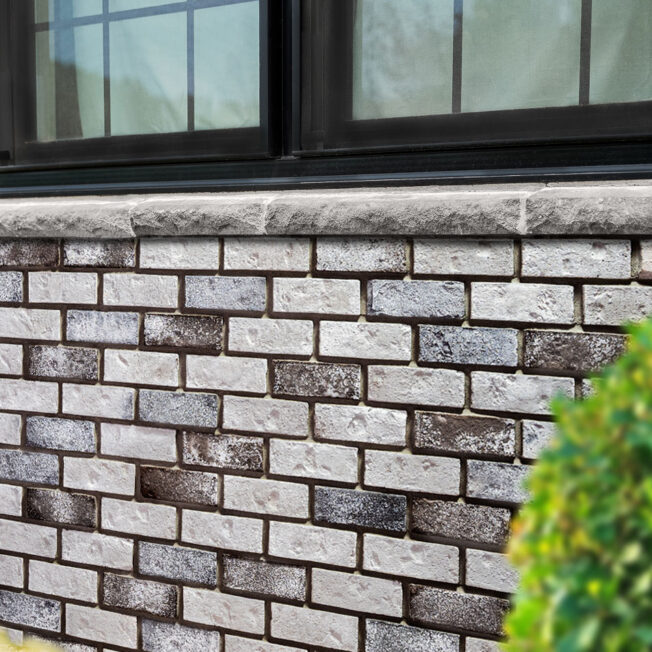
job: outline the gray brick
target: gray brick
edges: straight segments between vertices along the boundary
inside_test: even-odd
[[[96,451],[95,424],[90,421],[77,420],[39,416],[29,416],[26,420],[26,429],[27,443],[33,447],[61,450],[66,450],[91,453]]]
[[[275,361],[272,366],[273,376],[273,394],[280,395],[325,398],[341,398],[358,400],[360,396],[361,369],[359,365],[347,364],[294,362],[290,361]]]
[[[361,527],[367,529],[395,532],[405,532],[406,526],[407,500],[405,496],[394,494],[317,486],[314,492],[314,519],[316,523]]]
[[[177,587],[146,580],[141,580],[109,573],[104,575],[103,596],[103,603],[107,606],[139,611],[170,618],[177,617]]]
[[[29,346],[27,351],[28,369],[29,375],[33,377],[41,377],[86,380],[98,380],[98,351],[94,349],[77,347],[53,346],[44,346]]]
[[[139,542],[138,555],[138,569],[141,574],[154,576],[212,587],[216,586],[217,580],[217,554],[213,552],[208,552],[186,548],[143,542]]]
[[[400,239],[386,238],[336,238],[318,238],[317,243],[317,269],[321,271],[407,273],[406,241]]]
[[[421,325],[419,329],[419,362],[426,362],[465,365],[478,365],[516,367],[518,363],[518,343],[517,339],[518,331],[514,329],[486,328],[481,327],[475,328],[459,327],[455,326]]]
[[[464,287],[463,283],[454,281],[414,281],[392,280],[373,280],[368,282],[367,295],[367,311],[370,316],[410,317],[448,319],[462,319],[465,314]]]
[[[57,523],[93,527],[97,527],[96,498],[88,495],[67,493],[59,491],[43,490],[27,488],[25,492],[25,515],[29,518],[50,523]]]
[[[67,339],[71,341],[116,344],[138,344],[139,314],[132,312],[109,312],[74,310],[69,310],[67,314]]]
[[[182,393],[169,391],[149,390],[140,390],[139,399],[139,418],[145,421],[188,426],[217,428],[217,415],[218,399],[216,395],[199,393]]]
[[[469,460],[467,464],[467,496],[475,498],[518,504],[525,502],[530,497],[523,485],[531,467],[504,463],[487,461]]]
[[[8,591],[0,590],[0,619],[13,624],[26,626],[44,630],[61,631],[61,602]]]
[[[184,432],[182,438],[182,457],[184,464],[211,467],[227,470],[241,470],[263,472],[263,454],[264,442],[262,438],[231,435],[218,435],[189,432]]]
[[[459,635],[381,621],[367,620],[366,625],[366,643],[365,652],[429,652],[459,652]]]
[[[140,478],[142,496],[146,498],[171,502],[177,502],[207,505],[217,505],[218,497],[218,483],[216,474],[154,467],[141,467]]]
[[[20,240],[6,239],[0,241],[0,266],[11,266],[32,267],[34,266],[53,267],[57,265],[59,261],[59,248],[58,241],[54,240],[34,239],[26,239]]]
[[[64,266],[115,268],[135,267],[135,242],[131,240],[99,240],[71,239],[63,241]]]
[[[513,420],[485,417],[424,412],[415,412],[414,433],[415,449],[430,452],[442,452],[513,457],[516,453],[515,424]]]
[[[225,556],[223,560],[224,572],[224,586],[232,590],[245,591],[259,596],[302,601],[306,600],[306,570],[302,567]]]
[[[23,299],[23,276],[21,272],[7,271],[9,272],[0,272],[0,302],[21,302]]]
[[[144,340],[146,346],[162,346],[179,347],[193,349],[209,349],[213,352],[218,353],[222,350],[222,339],[223,321],[222,317],[209,316],[174,315],[156,314],[146,314],[144,320]]]
[[[209,652],[220,649],[220,632],[194,628],[181,625],[142,619],[142,643],[144,652],[198,652],[202,650]]]
[[[21,482],[28,482],[36,484],[57,485],[59,477],[59,462],[57,456],[48,454],[27,452],[16,450],[2,449],[0,453],[0,479]]]
[[[522,456],[526,459],[536,459],[554,435],[556,428],[554,422],[541,422],[529,420],[522,421]]]
[[[266,279],[262,277],[244,277],[186,276],[185,305],[189,307],[224,311],[243,312],[264,312],[266,303]]]

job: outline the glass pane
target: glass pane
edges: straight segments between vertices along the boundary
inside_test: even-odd
[[[37,138],[41,141],[51,141],[56,139],[55,71],[54,39],[51,31],[36,32],[35,38],[36,54],[35,58],[36,76],[37,114]]]
[[[102,6],[102,0],[59,0],[59,11],[62,15],[75,18],[101,14],[103,9]],[[51,22],[54,20],[55,0],[34,0],[35,22]]]
[[[579,75],[581,0],[465,0],[463,25],[462,94],[462,110],[466,112],[575,105],[579,100]]]
[[[452,105],[452,69],[454,0],[358,0],[355,13],[353,60],[353,119],[383,118],[448,113]]]
[[[130,10],[143,8],[170,4],[179,1],[184,1],[182,0],[109,0],[109,11],[113,12]]]
[[[195,11],[195,30],[195,129],[233,128],[258,126],[260,122],[259,39],[259,10],[257,1],[224,5]]]
[[[652,0],[593,0],[592,20],[590,81],[590,103],[604,103],[652,100]]]
[[[72,0],[72,17],[78,17],[96,15],[102,14],[103,9],[102,4],[102,0]]]

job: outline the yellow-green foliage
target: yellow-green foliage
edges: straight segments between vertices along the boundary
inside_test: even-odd
[[[506,626],[510,640],[503,648],[512,652],[577,652],[586,650],[605,652],[640,652],[652,650],[652,319],[629,329],[631,334],[628,352],[594,381],[595,393],[584,401],[557,399],[553,405],[559,432],[534,469],[528,484],[533,496],[516,521],[510,549],[511,558],[521,572],[521,584]]]
[[[45,642],[34,639],[26,639],[22,645],[14,644],[9,638],[7,634],[4,630],[0,629],[0,652],[58,652],[59,649]]]

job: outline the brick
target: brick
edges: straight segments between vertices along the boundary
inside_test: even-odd
[[[497,642],[485,639],[466,637],[466,652],[500,652],[501,648],[500,644]]]
[[[12,414],[0,413],[0,444],[16,445],[20,445],[21,439],[21,426],[22,420],[20,415],[16,414]]]
[[[645,280],[652,279],[652,240],[643,240],[641,243],[641,268],[639,276],[640,278]]]
[[[329,487],[321,487],[317,486],[314,490],[314,519],[315,523],[350,526],[394,532],[404,532],[406,528],[406,522],[407,500],[405,496],[375,492]]]
[[[0,374],[7,375],[22,375],[23,355],[23,351],[22,346],[18,345],[0,343]]]
[[[97,652],[97,648],[93,646],[85,645],[76,643],[62,642],[58,641],[54,643],[60,646],[66,652]],[[109,652],[113,652],[108,648],[104,648]]]
[[[223,427],[227,430],[236,430],[267,434],[281,434],[298,437],[305,437],[308,433],[308,403],[275,399],[250,398],[231,396],[225,396],[223,400]]]
[[[301,397],[338,398],[359,400],[360,394],[361,369],[359,365],[349,364],[323,363],[313,363],[289,361],[275,361],[272,363],[273,389],[274,395],[281,395]]]
[[[98,574],[94,571],[38,561],[30,560],[29,565],[29,590],[35,592],[79,601],[96,603],[98,598]]]
[[[23,274],[20,272],[6,271],[8,272],[0,272],[0,302],[21,302],[23,299]]]
[[[257,553],[262,553],[263,521],[259,519],[223,515],[214,513],[189,510],[183,510],[182,540],[188,543],[219,548],[228,550]]]
[[[140,267],[154,269],[195,269],[199,270],[208,269],[214,270],[219,269],[220,246],[218,238],[203,237],[199,238],[176,238],[144,238],[140,240]]]
[[[48,346],[29,346],[27,350],[28,370],[29,375],[35,377],[44,377],[77,380],[98,380],[98,352],[94,349],[76,347]]]
[[[237,318],[230,318],[229,323],[229,351],[236,352],[256,353],[260,355],[269,354],[296,355],[308,356],[312,354],[313,348],[313,322],[305,320]]]
[[[593,372],[598,372],[604,366],[613,362],[625,351],[627,340],[625,336],[613,334],[543,331],[530,330],[524,333],[524,367],[546,372],[569,374],[581,376]]]
[[[225,652],[306,652],[303,648],[301,649],[284,645],[279,645],[265,642],[260,640],[235,636],[227,634],[225,638]]]
[[[193,349],[209,349],[218,354],[222,349],[222,337],[223,321],[222,317],[213,316],[150,314],[144,315],[144,342],[146,346],[175,347]]]
[[[138,569],[140,574],[212,587],[216,586],[217,580],[217,553],[145,542],[138,542]]]
[[[178,277],[171,275],[162,275],[127,273],[109,273],[104,275],[103,301],[105,305],[126,306],[141,306],[165,308],[176,308],[178,303]]]
[[[316,251],[317,261],[316,267],[319,271],[384,272],[407,273],[407,265],[406,242],[400,239],[386,238],[345,238],[333,237],[331,238],[318,238]]]
[[[518,331],[514,329],[477,327],[477,328],[431,325],[420,325],[419,330],[419,362],[446,364],[481,366],[496,366],[515,367],[518,363]]]
[[[131,571],[133,567],[133,542],[129,539],[91,532],[85,532],[62,529],[62,536],[61,555],[63,560],[75,563],[80,563],[127,571]]]
[[[550,422],[541,422],[529,420],[522,421],[522,456],[527,459],[534,459],[538,458],[542,451],[547,445],[555,434],[556,429],[554,423]]]
[[[308,238],[272,238],[230,237],[224,239],[224,269],[232,270],[265,271],[264,270],[306,272],[310,270],[310,242]]]
[[[26,452],[20,450],[0,449],[0,480],[7,480],[17,482],[27,482],[35,484],[57,485],[59,478],[59,462],[57,456],[49,454]]]
[[[175,430],[122,424],[102,423],[101,428],[101,454],[111,456],[169,462],[176,462],[176,434]]]
[[[356,562],[356,536],[355,532],[341,531],[327,528],[272,521],[270,525],[269,540],[269,555],[300,561],[311,561],[317,563],[353,568]]]
[[[228,555],[223,558],[224,577],[223,582],[224,588],[231,590],[247,592],[257,596],[289,600],[306,601],[306,569],[302,567],[271,563],[264,561],[237,558]]]
[[[416,498],[412,504],[412,529],[415,533],[439,538],[452,540],[467,544],[471,543],[501,547],[505,545],[508,539],[511,514],[509,509],[467,504],[457,502]]]
[[[3,338],[14,338],[24,340],[52,340],[57,341],[61,338],[60,325],[60,312],[56,310],[13,308],[0,308],[0,328]]]
[[[221,634],[217,631],[211,631],[189,627],[181,625],[143,619],[141,627],[142,631],[142,643],[144,652],[178,652],[182,650],[219,650]]]
[[[34,239],[5,239],[0,241],[0,266],[12,266],[31,267],[35,266],[52,267],[57,266],[59,261],[59,244],[57,240]]]
[[[217,415],[218,397],[212,394],[194,393],[182,393],[169,391],[151,390],[139,390],[139,418],[145,421],[179,425],[212,428],[217,428]]]
[[[102,498],[102,529],[162,539],[176,539],[176,509],[170,506],[140,503],[109,498]]]
[[[572,324],[574,320],[574,291],[571,285],[551,285],[532,283],[472,283],[471,298],[471,317],[475,320],[485,320],[536,323],[563,324]]]
[[[459,652],[459,635],[441,632],[421,628],[374,620],[366,620],[366,652],[401,652],[407,650],[411,652]]]
[[[586,278],[627,279],[631,277],[631,245],[628,240],[556,239],[537,240],[525,239],[522,244],[522,255],[521,274],[525,277]]]
[[[393,280],[370,280],[367,287],[367,314],[375,316],[435,319],[463,319],[465,315],[464,283],[454,281],[415,281]]]
[[[313,314],[346,315],[359,315],[361,307],[360,300],[360,281],[350,279],[294,278],[275,278],[273,282],[273,311],[278,313]]]
[[[550,402],[556,395],[574,396],[574,381],[570,378],[559,378],[547,376],[521,375],[515,375],[478,371],[471,373],[471,404],[473,409],[544,415],[550,414]]]
[[[105,572],[103,587],[103,604],[110,607],[117,607],[134,611],[139,611],[170,618],[174,618],[177,613],[177,587],[147,580],[135,579]]]
[[[224,493],[223,508],[232,510],[279,516],[307,519],[309,512],[309,498],[307,485],[295,483],[227,475],[224,479]]]
[[[343,322],[321,321],[320,326],[320,337],[319,348],[321,356],[366,359],[375,359],[401,361],[409,361],[411,357],[411,327],[406,324],[371,323],[357,322]]]
[[[218,476],[214,474],[143,466],[140,473],[140,489],[143,497],[170,502],[178,502],[205,505],[218,505]]]
[[[186,387],[197,389],[213,389],[223,391],[247,392],[263,394],[267,393],[267,360],[254,358],[228,356],[201,356],[189,355],[186,359]]]
[[[266,279],[262,277],[243,277],[229,276],[225,277],[209,276],[187,276],[185,284],[185,306],[193,308],[238,312],[247,312],[264,313],[266,305]]]
[[[97,274],[91,273],[69,272],[56,272],[45,271],[41,272],[29,272],[28,277],[29,298],[31,303],[54,303],[91,304],[97,303]]]
[[[37,416],[31,416],[26,418],[26,434],[27,444],[34,447],[90,453],[96,451],[95,434],[95,424],[89,421]]]
[[[63,398],[63,412],[74,415],[91,416],[103,418],[132,419],[134,414],[135,391],[131,388],[113,387],[94,385],[63,384],[62,388]]]
[[[460,482],[460,463],[459,459],[419,455],[409,455],[384,451],[368,450],[365,454],[365,486],[394,489],[404,491],[441,494],[446,495],[458,495]]]
[[[271,630],[273,637],[333,649],[354,652],[358,650],[358,619],[352,616],[308,609],[281,604],[272,604]]]
[[[174,387],[179,385],[179,360],[177,354],[125,350],[107,349],[104,354],[104,381],[121,383],[155,385]]]
[[[465,402],[465,378],[463,372],[446,369],[430,369],[414,367],[384,366],[369,365],[368,370],[368,399],[374,401],[401,404],[412,404],[454,407],[462,407]]]
[[[64,461],[63,486],[67,488],[113,494],[128,495],[133,496],[135,489],[135,465],[117,461],[97,459],[66,457]]]
[[[315,404],[315,439],[335,440],[395,446],[404,446],[406,442],[406,431],[407,415],[405,411],[359,406]]]
[[[95,497],[81,494],[76,494],[59,491],[51,491],[27,488],[25,492],[25,515],[32,519],[52,523],[76,525],[87,527],[97,527],[97,510]]]
[[[22,504],[23,488],[18,486],[10,485],[0,484],[0,514],[5,515],[18,516],[22,516]]]
[[[263,472],[263,454],[264,440],[260,438],[231,435],[217,435],[189,432],[184,432],[182,436],[182,459],[184,464],[211,467],[227,470],[242,470]]]
[[[66,609],[66,633],[77,638],[122,646],[132,649],[137,647],[138,634],[136,617],[89,607],[67,604]]]
[[[22,589],[24,584],[24,572],[23,570],[24,562],[23,558],[0,554],[0,585],[9,587]]]
[[[248,633],[260,634],[264,633],[265,619],[265,603],[261,600],[223,594],[218,592],[184,587],[183,591],[184,609],[184,620],[195,622],[216,627],[222,627]]]
[[[277,475],[286,475],[297,477],[310,478],[347,483],[356,483],[358,478],[358,460],[357,449],[350,447],[308,442],[295,442],[277,439],[271,439],[270,444],[270,452],[269,473]]]
[[[67,324],[66,329],[68,341],[115,344],[138,344],[139,314],[132,312],[109,312],[70,310],[67,313]]]
[[[3,409],[51,413],[56,413],[58,409],[58,397],[59,389],[57,383],[49,382],[31,381],[19,379],[6,379],[0,379],[0,404]]]
[[[482,595],[464,594],[428,586],[410,585],[409,590],[409,611],[411,619],[431,626],[464,630],[498,636],[503,635],[502,622],[510,606],[509,600]]]
[[[467,464],[467,496],[480,499],[491,500],[515,504],[520,504],[528,500],[529,494],[523,485],[531,467],[496,462],[469,460]]]
[[[584,323],[590,325],[618,326],[627,321],[636,321],[644,319],[652,312],[652,286],[597,286],[585,285],[583,303]]]
[[[0,546],[2,550],[33,556],[55,558],[57,547],[57,530],[51,527],[0,519]]]
[[[512,240],[480,240],[440,238],[436,239],[415,239],[414,244],[414,274],[430,274],[454,276],[514,276],[514,257]]]
[[[64,266],[113,268],[134,267],[135,263],[135,244],[133,240],[99,240],[72,239],[63,241]]]
[[[512,567],[505,555],[495,552],[470,549],[466,551],[466,568],[465,581],[468,586],[499,592],[512,593],[517,589],[519,578],[518,572]]]
[[[0,590],[0,620],[17,625],[22,625],[44,630],[61,631],[61,603],[57,601],[8,591]]]
[[[516,445],[515,424],[513,420],[441,413],[416,412],[413,431],[415,449],[430,452],[514,457],[516,453]]]

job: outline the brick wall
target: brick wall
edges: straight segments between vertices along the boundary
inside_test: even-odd
[[[517,579],[502,555],[511,514],[526,497],[521,482],[552,430],[547,402],[557,393],[579,396],[588,389],[581,377],[618,356],[625,344],[617,325],[652,312],[652,241],[569,239],[498,240],[285,238],[206,238],[129,241],[1,241],[0,254],[0,625],[66,643],[70,651],[104,650],[274,652],[308,650],[490,652],[501,635],[501,622]]]

